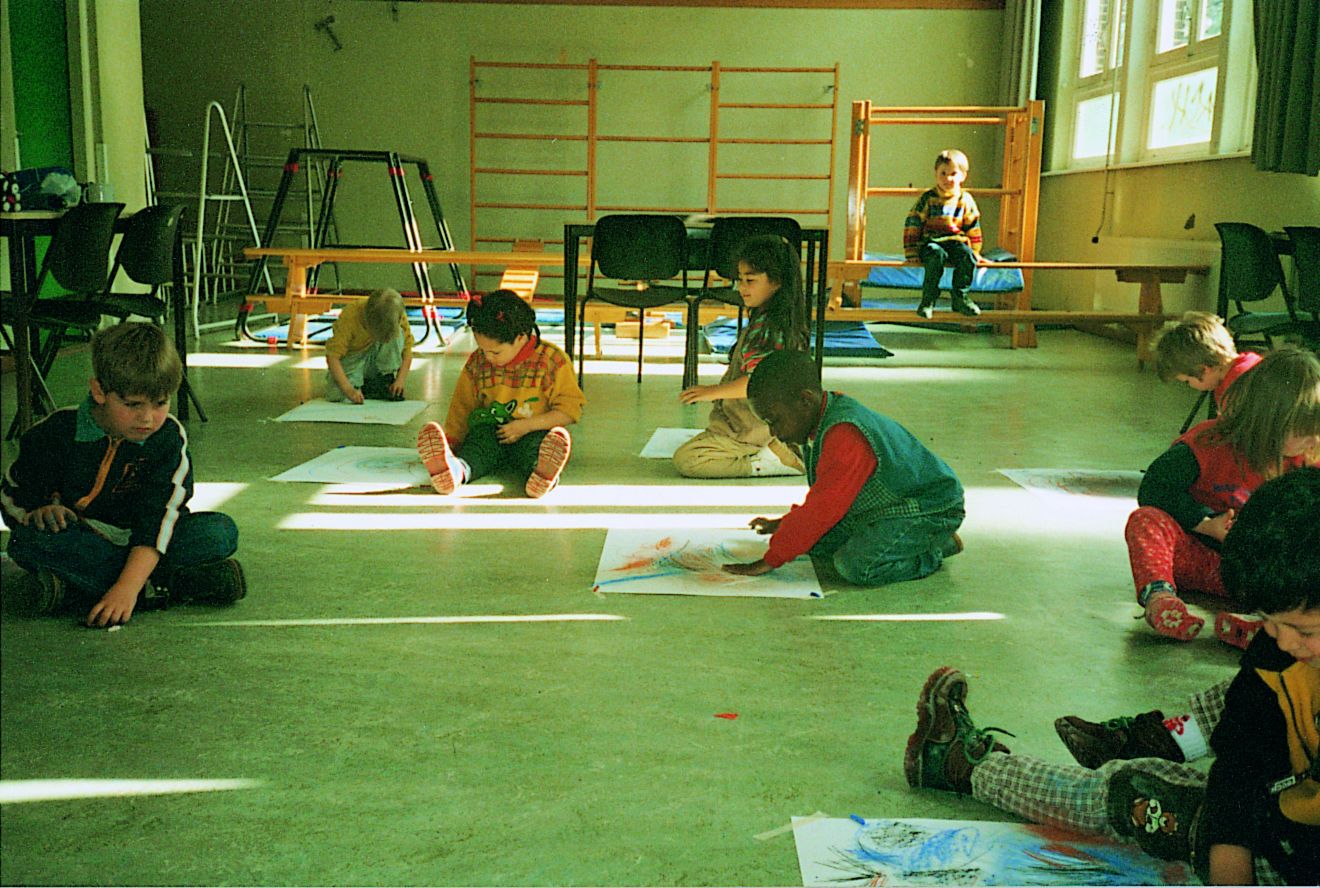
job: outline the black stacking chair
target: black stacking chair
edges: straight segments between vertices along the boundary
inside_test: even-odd
[[[1218,313],[1238,345],[1249,342],[1271,348],[1273,337],[1300,330],[1292,296],[1285,281],[1281,263],[1269,234],[1259,227],[1246,223],[1228,223],[1215,224],[1221,240],[1221,262],[1218,301]],[[1248,303],[1262,302],[1272,296],[1277,288],[1282,294],[1286,311],[1253,311],[1247,308]],[[1230,316],[1230,302],[1236,310]]]
[[[37,331],[41,339],[33,352],[34,392],[39,390],[50,400],[45,381],[61,346],[70,332],[79,332],[88,336],[100,326],[101,313],[96,301],[106,285],[110,251],[116,222],[124,207],[123,203],[83,203],[68,209],[61,218],[47,250],[30,294],[15,294],[5,299],[29,298],[28,329]],[[67,292],[62,297],[38,297],[47,278],[52,278]],[[34,402],[34,407],[44,411],[48,405]],[[16,419],[8,433],[12,438],[16,430]],[[13,342],[5,332],[4,337],[12,350]],[[6,316],[13,309],[6,304]]]
[[[1292,245],[1294,266],[1296,273],[1296,307],[1304,336],[1312,349],[1320,345],[1320,226],[1286,226],[1285,230]]]
[[[617,306],[639,310],[637,382],[641,383],[645,334],[645,310],[686,301],[688,285],[686,262],[686,228],[678,217],[669,215],[619,214],[601,217],[595,224],[591,244],[591,256],[585,293],[578,307],[578,338],[579,382],[582,382],[584,367],[586,306],[594,298]],[[614,287],[601,286],[597,282],[597,275],[620,283]],[[682,288],[656,283],[670,280],[681,275]]]
[[[683,385],[685,389],[695,384],[697,380],[698,352],[701,340],[699,314],[702,301],[713,300],[738,308],[738,327],[740,331],[744,316],[744,308],[736,283],[738,271],[734,257],[739,246],[750,237],[769,234],[781,236],[800,252],[801,228],[797,221],[788,217],[719,217],[715,219],[710,235],[707,262],[701,287],[688,301]],[[712,287],[712,278],[715,274],[726,282]]]
[[[155,205],[135,213],[128,221],[110,273],[107,287],[98,300],[102,313],[124,320],[131,316],[145,317],[159,324],[167,313],[168,305],[158,294],[163,285],[174,283],[175,248],[183,206]],[[131,281],[151,287],[148,293],[114,293],[113,288],[118,272],[122,269]]]

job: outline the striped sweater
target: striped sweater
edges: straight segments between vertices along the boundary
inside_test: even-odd
[[[975,253],[980,254],[982,249],[982,236],[979,210],[972,196],[964,189],[947,196],[932,188],[921,194],[909,213],[904,226],[903,241],[905,258],[909,261],[918,261],[920,248],[928,242],[952,239],[968,244]]]

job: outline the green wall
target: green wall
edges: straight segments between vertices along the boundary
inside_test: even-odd
[[[9,21],[7,29],[11,47],[15,96],[15,123],[20,136],[22,167],[63,165],[72,168],[73,159],[66,29],[64,3],[50,0],[8,0]]]

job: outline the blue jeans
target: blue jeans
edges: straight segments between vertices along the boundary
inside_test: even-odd
[[[922,292],[922,304],[933,304],[938,298],[940,291],[940,281],[945,265],[952,265],[953,270],[950,291],[951,297],[956,303],[966,298],[966,290],[971,286],[977,263],[975,254],[965,242],[950,240],[950,241],[925,243],[920,249],[919,257],[925,269]]]
[[[878,586],[900,581],[924,578],[938,569],[944,558],[943,551],[950,537],[960,526],[965,516],[964,509],[960,506],[931,515],[879,519],[865,526],[845,528],[836,526],[818,541],[810,554],[831,558],[836,571],[849,582],[861,586]]]
[[[49,532],[22,525],[12,527],[8,553],[18,566],[33,574],[44,567],[83,593],[99,598],[117,581],[126,563],[130,548],[111,542],[82,522],[75,522],[58,532]],[[237,550],[238,528],[229,516],[215,511],[181,514],[168,548],[152,576],[167,584],[170,576],[175,570],[225,560]]]

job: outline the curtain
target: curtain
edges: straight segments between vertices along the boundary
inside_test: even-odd
[[[1301,173],[1314,176],[1320,172],[1320,4],[1316,0],[1254,0],[1254,31],[1258,70],[1258,83],[1252,152],[1253,164],[1262,171]]]
[[[1036,97],[1036,74],[1039,46],[1040,0],[1004,0],[1002,44],[1003,50],[1000,77],[1000,101],[1006,105],[1019,106]]]

